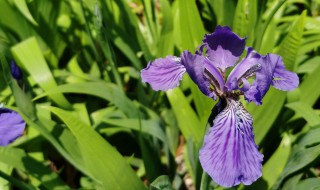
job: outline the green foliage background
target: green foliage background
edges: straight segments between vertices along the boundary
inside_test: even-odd
[[[319,115],[320,73],[320,0],[173,0],[40,0],[0,0],[0,99],[6,106],[19,112],[27,122],[27,127],[24,135],[8,147],[0,147],[0,189],[110,189],[115,190],[156,189],[221,189],[204,174],[198,160],[198,153],[207,126],[207,121],[215,102],[201,94],[196,85],[186,76],[181,87],[165,92],[155,92],[140,80],[140,71],[151,60],[168,55],[179,55],[185,48],[193,53],[205,34],[213,32],[216,25],[228,25],[241,37],[247,36],[247,44],[262,54],[275,53],[282,55],[287,69],[298,73],[301,85],[295,90],[288,93],[270,89],[263,101],[263,105],[244,104],[254,118],[255,140],[264,156],[263,176],[251,186],[239,186],[230,189],[283,189],[292,190],[320,188],[320,119]],[[17,81],[11,78],[9,64],[14,59],[23,72],[23,80]]]

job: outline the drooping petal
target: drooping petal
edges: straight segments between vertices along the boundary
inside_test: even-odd
[[[205,62],[208,62],[207,58],[201,55],[196,54],[194,55],[187,51],[184,51],[181,55],[181,63],[185,66],[186,70],[190,77],[198,86],[202,93],[209,97],[214,98],[215,98],[215,94],[214,92],[210,90],[210,81],[206,78],[205,73]],[[220,73],[216,75],[217,78],[222,77]],[[216,73],[212,73],[213,76]],[[216,79],[219,80],[221,79]]]
[[[257,105],[262,105],[262,99],[265,95],[270,87],[271,83],[273,79],[273,75],[275,66],[276,63],[271,61],[269,54],[266,56],[262,56],[259,60],[259,61],[261,65],[261,69],[257,72],[256,73],[256,78],[253,82],[249,90],[243,93],[245,98],[248,102],[254,101]]]
[[[233,33],[231,29],[230,28],[226,26],[222,27],[223,26],[217,26],[215,30],[212,34],[208,34],[204,36],[203,43],[207,45],[206,47],[207,49],[207,55],[214,65],[224,71],[227,67],[234,66],[244,50],[245,46],[245,38],[240,38],[237,34]]]
[[[218,184],[225,187],[229,187],[237,185],[241,183],[245,185],[250,185],[259,178],[263,174],[261,173],[263,156],[258,150],[258,148],[254,141],[254,138],[252,126],[252,117],[243,107],[239,100],[227,99],[227,105],[223,111],[217,115],[213,122],[213,126],[206,135],[204,140],[204,144],[200,151],[200,162],[203,168],[211,177]]]
[[[270,60],[271,58],[272,62],[276,62],[276,64],[273,76],[272,85],[274,87],[280,90],[287,91],[289,91],[295,89],[299,84],[299,79],[296,73],[291,72],[285,69],[285,67],[281,57],[277,55],[273,54],[270,54]]]
[[[260,57],[261,59],[261,55],[259,54],[251,48],[249,47],[247,50],[247,54],[245,58],[232,70],[228,77],[226,84],[228,91],[240,89],[239,84],[239,82],[244,82],[249,77],[254,74],[259,70],[261,69],[261,65],[259,62]],[[248,86],[246,86],[245,89],[248,90]]]
[[[262,56],[259,60],[259,64],[261,64],[261,69],[256,72],[256,80],[253,82],[248,91],[244,92],[245,99],[250,102],[251,101],[255,102],[258,106],[262,103],[262,99],[272,84],[277,89],[288,91],[286,90],[292,90],[298,86],[299,80],[296,74],[289,71],[285,69],[281,56],[273,54],[267,54],[266,56]]]
[[[186,70],[184,66],[181,63],[181,59],[177,57],[173,56],[168,56],[165,58],[161,58],[157,59],[154,61],[149,63],[147,67],[141,71],[141,77],[143,82],[146,82],[150,84],[153,89],[157,91],[159,90],[166,91],[173,88],[177,87],[180,83],[180,81],[182,77]]]
[[[25,122],[22,118],[18,113],[8,109],[4,108],[0,108],[0,146],[5,146],[12,142],[23,134],[25,126]]]

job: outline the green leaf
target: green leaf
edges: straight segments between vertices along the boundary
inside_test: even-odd
[[[315,126],[320,124],[320,118],[318,114],[313,110],[311,106],[302,102],[295,102],[287,104],[286,103],[286,107],[287,107],[293,110],[298,116],[302,117],[307,121],[310,126]]]
[[[160,176],[156,179],[150,184],[150,190],[173,190],[169,177],[165,175],[161,175],[163,176]]]
[[[291,155],[288,163],[284,169],[280,177],[275,184],[272,189],[278,189],[280,188],[282,183],[289,175],[299,171],[308,165],[319,157],[320,147],[320,145],[318,145],[298,151],[295,152]]]
[[[17,63],[25,69],[43,90],[47,91],[57,86],[56,82],[44,58],[39,45],[35,37],[32,37],[28,39],[14,46],[13,46],[11,50],[15,59]],[[61,94],[55,94],[49,96],[54,102],[61,106],[65,108],[70,108],[71,106],[65,97]]]
[[[131,100],[127,98],[123,92],[115,85],[110,83],[100,82],[86,82],[84,83],[78,83],[61,85],[51,89],[47,91],[43,94],[41,95],[36,97],[35,100],[41,98],[45,96],[57,94],[62,93],[71,93],[86,94],[96,96],[111,102],[121,110],[129,117],[138,118],[138,110]]]
[[[319,126],[311,128],[305,135],[304,133],[303,137],[299,140],[299,144],[298,142],[296,149],[301,150],[299,149],[304,149],[304,148],[312,146],[320,143],[319,134],[320,136],[320,126]]]
[[[213,9],[217,18],[217,24],[219,25],[223,25],[232,26],[236,6],[234,1],[218,0],[214,0],[216,1],[210,1],[207,3],[211,3],[211,6]]]
[[[14,8],[15,7],[11,5],[9,1],[0,1],[0,12],[2,16],[0,18],[0,26],[8,31],[14,31],[15,34],[21,39],[23,39],[29,36],[34,34],[34,30],[31,24],[25,18],[22,14],[17,14],[18,10]]]
[[[208,123],[208,119],[211,113],[211,111],[214,106],[217,102],[210,98],[209,98],[202,93],[199,89],[199,87],[188,77],[186,77],[184,78],[189,80],[190,88],[192,92],[192,96],[195,103],[196,111],[202,126],[204,126]]]
[[[179,126],[180,129],[186,140],[192,138],[196,143],[200,143],[205,131],[205,126],[201,124],[197,116],[189,104],[189,103],[184,95],[180,89],[181,88],[177,88],[170,90],[166,93],[172,108],[176,116]]]
[[[261,48],[261,44],[265,35],[265,33],[271,21],[273,20],[276,13],[282,6],[286,1],[287,0],[280,0],[278,1],[270,1],[270,4],[272,4],[269,9],[266,10],[267,15],[268,14],[266,19],[262,24],[262,19],[260,19],[257,23],[257,35],[254,46],[255,50],[259,52]]]
[[[13,0],[13,2],[18,9],[27,19],[28,20],[34,25],[38,26],[37,22],[35,21],[28,8],[27,4],[25,0]]]
[[[89,126],[84,123],[76,117],[71,113],[67,111],[57,108],[48,106],[44,108],[49,110],[56,115],[65,123],[72,133],[76,138],[79,144],[83,159],[84,159],[85,166],[90,172],[98,181],[97,182],[100,189],[106,189],[123,190],[127,189],[134,190],[146,189],[144,185],[130,167],[126,160],[120,155],[118,151]]]
[[[78,169],[85,174],[91,177],[84,167],[82,157],[79,156],[79,150],[76,142],[74,137],[73,137],[71,133],[62,128],[56,128],[54,129],[60,133],[56,134],[53,132],[55,124],[50,120],[43,118],[39,117],[39,119],[34,121],[22,113],[20,113],[28,125],[33,127],[57,149],[62,156]],[[42,110],[37,110],[40,111]]]
[[[263,166],[262,171],[263,175],[263,179],[267,181],[269,187],[273,186],[273,185],[276,181],[282,172],[286,164],[290,154],[291,150],[291,141],[290,136],[286,135],[285,134],[279,146],[267,162]]]
[[[301,41],[305,24],[306,20],[306,11],[303,11],[301,15],[294,24],[292,28],[281,43],[278,48],[278,49],[277,53],[283,57],[283,60],[287,69],[290,70],[294,70],[295,63],[301,43]]]
[[[188,51],[193,52],[197,46],[201,44],[201,41],[205,33],[204,27],[201,20],[195,1],[191,1],[179,0],[178,3],[178,9],[179,19],[180,23],[176,23],[176,24],[180,24],[180,31],[182,47],[180,48],[190,50]]]
[[[320,56],[315,56],[313,57],[312,57],[306,61],[304,62],[300,65],[299,66],[296,72],[302,74],[300,73],[305,73],[310,74],[314,71],[316,70],[319,65],[318,64],[320,61]]]
[[[166,0],[160,0],[161,10],[161,12],[163,16],[163,23],[160,34],[160,37],[158,41],[158,45],[156,57],[164,57],[168,55],[173,55],[174,45],[173,26],[173,17],[171,8],[169,2]]]
[[[294,190],[319,190],[320,188],[320,179],[316,178],[310,178],[303,180],[298,183]]]
[[[62,188],[65,189],[69,189],[69,187],[61,180],[57,174],[53,172],[50,168],[46,166],[42,163],[36,160],[29,156],[21,149],[9,147],[0,147],[0,161],[12,166],[18,169],[20,169],[27,172],[31,175],[39,180],[43,186],[44,186],[48,189],[52,189],[53,190]]]
[[[320,88],[318,88],[319,83],[320,81],[320,77],[319,72],[320,74],[320,65],[318,65],[316,69],[309,75],[304,79],[300,86],[298,90],[300,91],[300,100],[305,103],[311,106],[316,102],[320,94]]]
[[[0,189],[3,190],[10,190],[10,182],[11,180],[7,178],[6,178],[2,176],[6,176],[10,178],[10,177],[14,180],[15,180],[14,178],[10,176],[11,172],[13,171],[13,167],[8,165],[4,163],[0,163]]]
[[[267,133],[278,116],[283,106],[286,97],[286,93],[275,89],[271,87],[263,99],[262,104],[261,106],[258,106],[253,103],[250,103],[247,108],[249,112],[253,117],[254,121],[253,122],[255,138],[256,143],[259,144],[261,143]]]
[[[248,36],[247,46],[248,45],[252,45],[255,26],[257,17],[257,1],[243,0],[239,0],[237,4],[236,11],[234,16],[233,27],[233,31],[236,33],[240,36],[245,37],[243,36]]]
[[[17,187],[21,190],[36,190],[36,188],[30,185],[28,185],[13,177],[7,174],[1,170],[0,171],[0,177],[3,178],[2,180],[13,185],[16,187]],[[9,184],[6,186],[1,186],[1,189],[4,190],[10,189],[10,188]]]
[[[302,178],[303,174],[304,173],[300,173],[298,174],[297,174],[287,179],[284,183],[282,189],[285,190],[294,190],[301,178]]]
[[[133,129],[133,130],[147,134],[157,138],[163,142],[164,143],[166,143],[166,137],[164,133],[161,128],[160,124],[158,120],[147,120],[129,119],[102,119],[102,123],[103,122],[110,125],[115,126]]]
[[[147,180],[150,181],[154,181],[157,177],[157,176],[161,175],[161,170],[162,166],[161,161],[161,153],[162,151],[158,141],[154,141],[154,139],[147,135],[142,133],[140,133],[138,137],[139,139],[139,147],[141,148],[141,152],[144,165],[146,173]]]

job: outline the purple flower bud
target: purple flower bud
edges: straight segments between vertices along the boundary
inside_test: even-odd
[[[19,80],[22,78],[22,71],[20,69],[12,59],[11,64],[11,73],[14,79]]]

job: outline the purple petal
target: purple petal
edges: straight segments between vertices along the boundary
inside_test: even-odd
[[[172,56],[168,56],[165,58],[161,58],[157,59],[151,63],[149,63],[147,67],[141,71],[141,77],[143,82],[146,82],[150,84],[153,89],[157,91],[159,90],[166,91],[173,88],[177,87],[180,83],[180,81],[182,77],[186,70],[184,66],[181,63],[180,58]]]
[[[276,65],[273,76],[272,86],[280,90],[287,91],[289,91],[295,89],[299,84],[299,79],[296,73],[291,72],[285,69],[285,67],[281,57],[277,55],[273,54],[270,54],[270,59],[274,61],[272,62],[276,62]]]
[[[204,144],[200,151],[200,162],[205,172],[207,172],[215,182],[224,187],[231,187],[242,183],[245,185],[250,185],[262,175],[261,171],[262,167],[263,155],[258,150],[258,148],[254,141],[254,138],[252,126],[252,117],[243,107],[240,101],[231,99],[227,99],[227,106],[222,112],[217,115],[213,122],[213,126],[206,135],[204,140]]]
[[[205,73],[206,77],[211,81],[211,83],[216,89],[222,93],[224,93],[225,83],[224,84],[224,79],[220,71],[213,65],[210,62],[207,58],[204,59]]]
[[[278,89],[283,90],[292,90],[298,86],[299,80],[296,74],[289,71],[285,69],[282,60],[281,56],[273,54],[267,54],[266,56],[262,56],[259,61],[261,65],[261,69],[256,72],[256,80],[252,84],[249,90],[244,93],[245,98],[248,102],[253,101],[258,105],[262,104],[262,99],[265,95],[271,85]]]
[[[210,88],[210,81],[206,78],[205,73],[205,68],[206,62],[208,62],[207,58],[201,55],[196,54],[194,55],[187,51],[184,51],[181,55],[181,62],[185,67],[190,77],[198,86],[201,91],[201,92],[210,97],[215,98],[215,94]],[[218,73],[211,73],[213,78],[215,77],[215,81],[223,81],[223,80],[221,75],[219,71]],[[218,82],[216,87],[220,88],[220,86]]]
[[[245,38],[240,38],[237,34],[233,33],[231,29],[230,28],[226,26],[222,27],[221,26],[217,26],[215,30],[212,34],[206,34],[203,40],[203,43],[207,44],[207,55],[214,65],[224,71],[227,67],[234,66],[244,50],[245,46]]]
[[[249,47],[247,51],[247,55],[246,56],[232,71],[229,75],[226,84],[228,91],[240,89],[239,84],[240,83],[244,83],[242,84],[247,85],[243,88],[243,92],[244,91],[248,90],[248,84],[246,79],[251,76],[255,74],[257,71],[261,69],[261,65],[259,62],[260,57],[261,59],[261,55],[257,53],[251,48]]]
[[[4,108],[0,108],[0,146],[5,146],[12,142],[23,134],[25,126],[25,122],[22,118],[18,113],[8,109]]]

